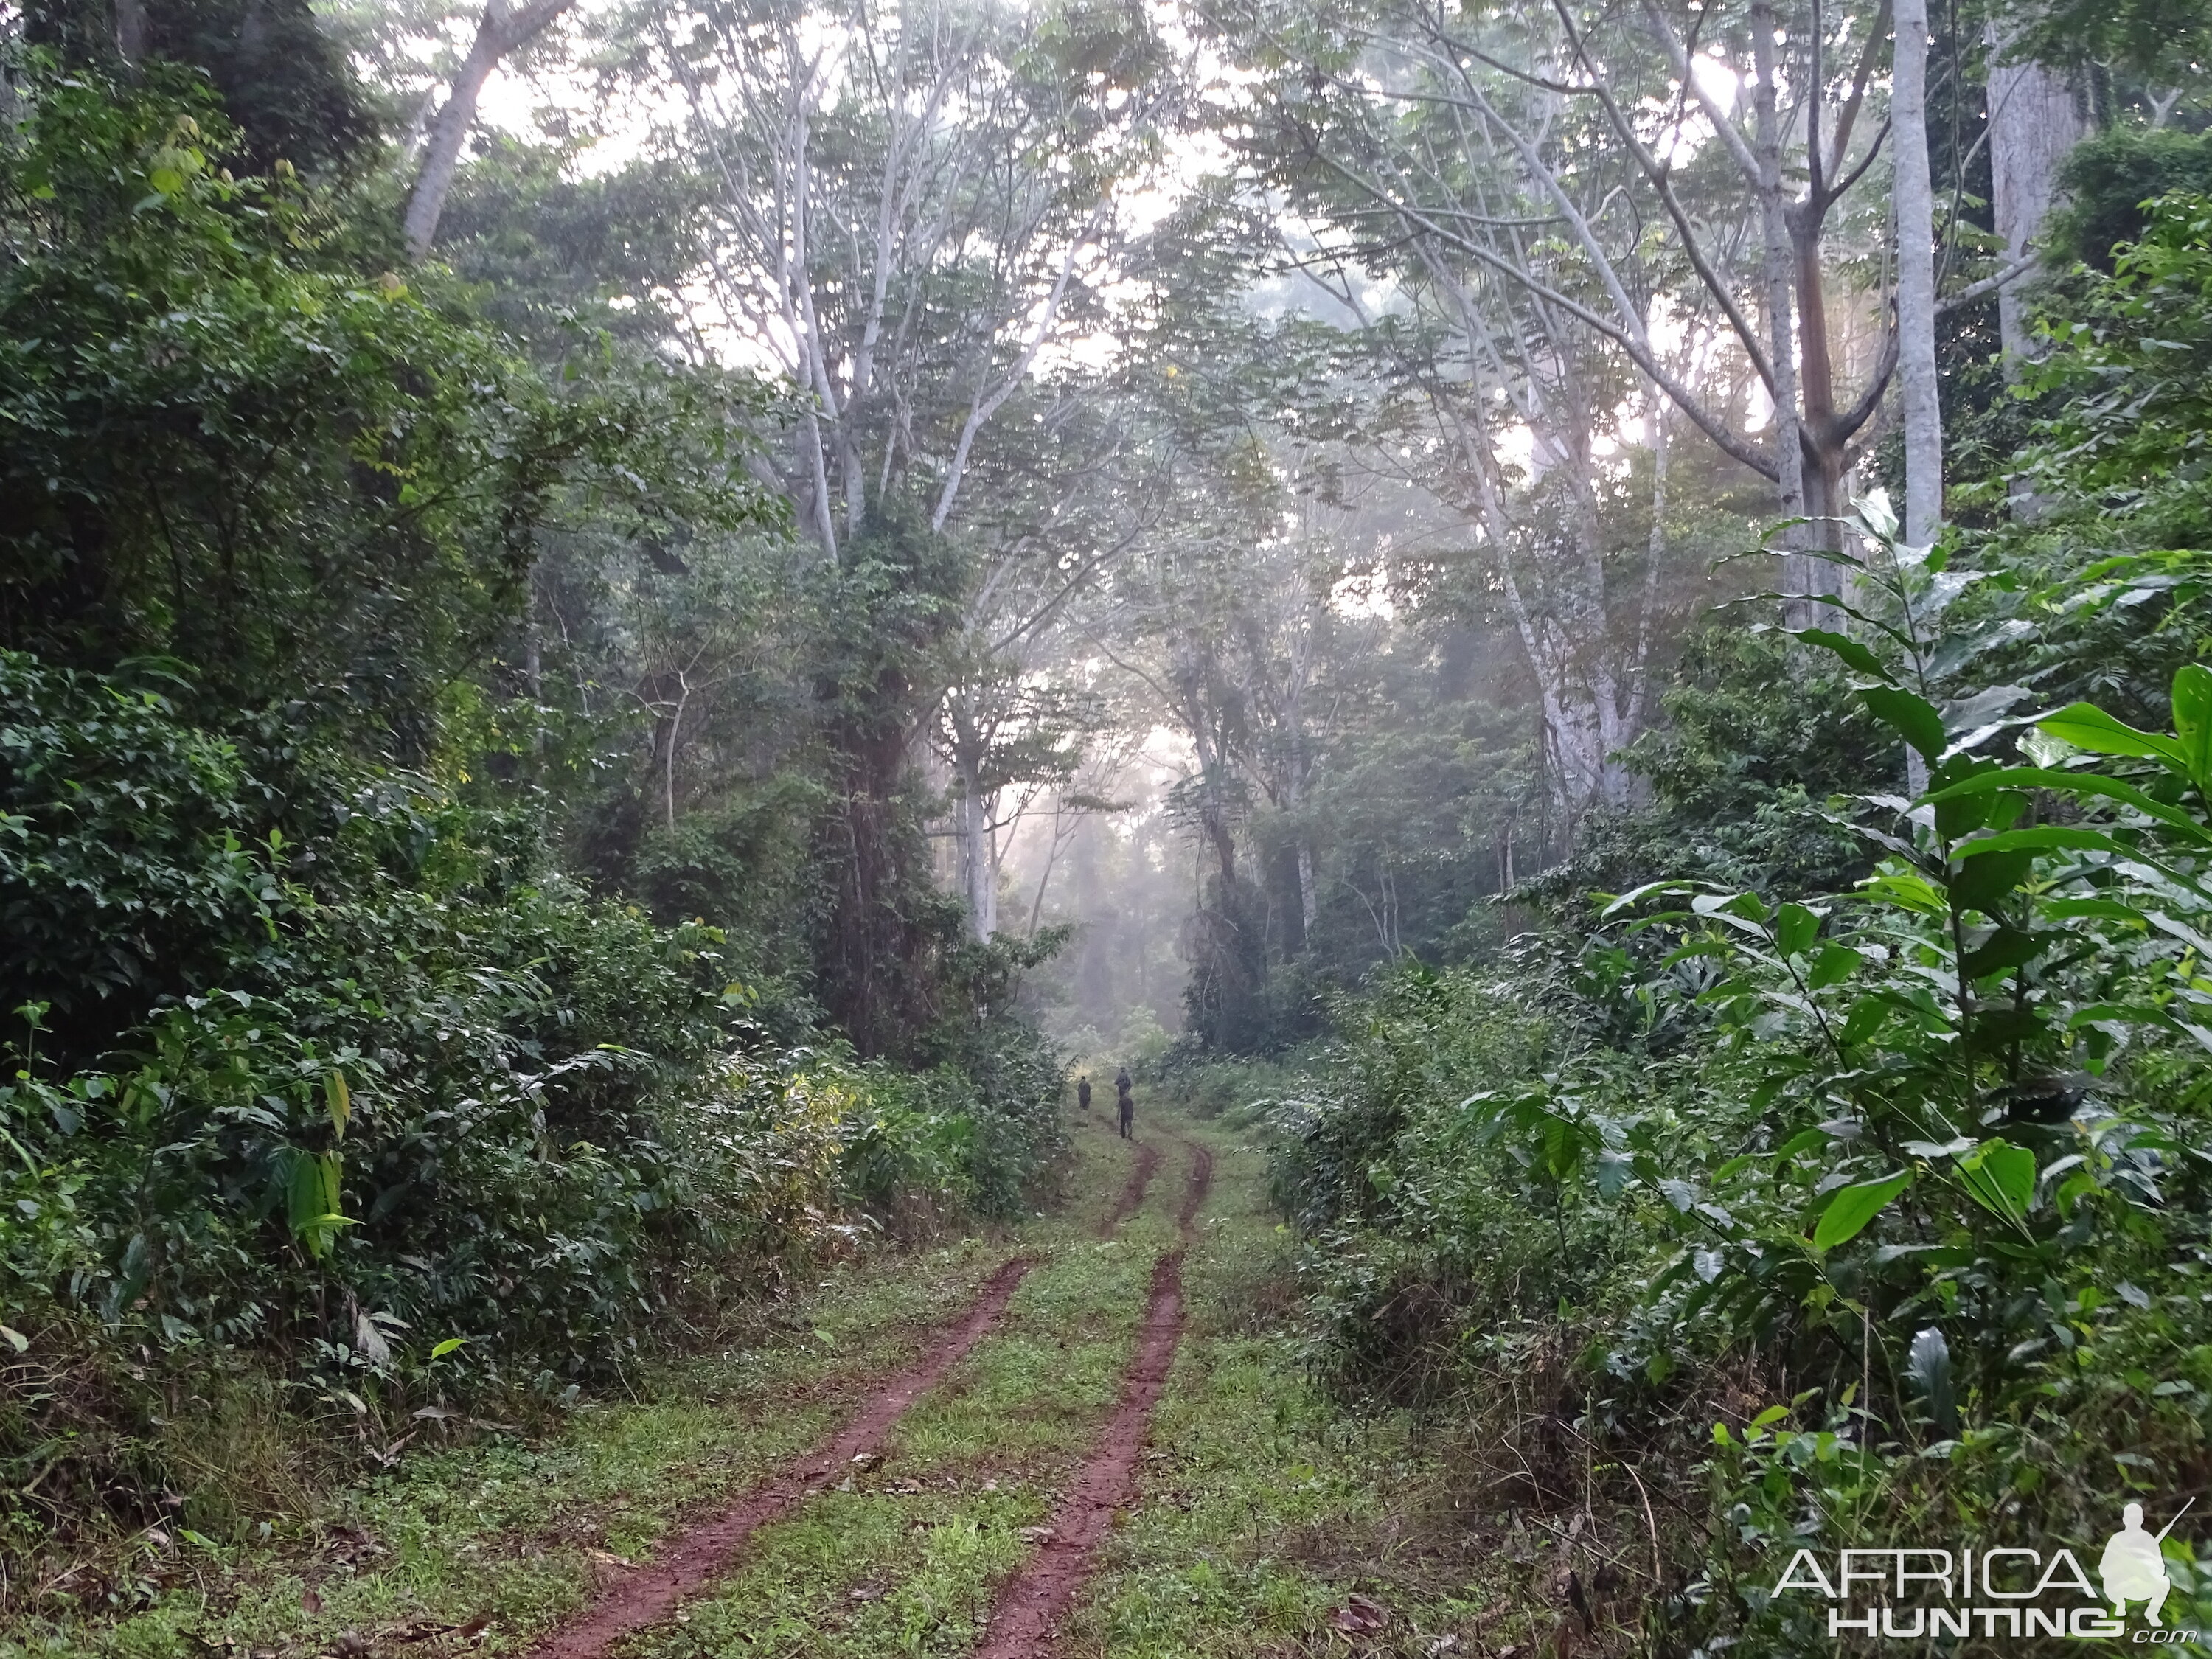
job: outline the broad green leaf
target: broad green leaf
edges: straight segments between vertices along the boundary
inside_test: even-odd
[[[2034,957],[2045,942],[2041,935],[2005,926],[1966,955],[1962,966],[1968,977],[1976,980],[2021,966]]]
[[[442,1340],[435,1344],[430,1352],[429,1359],[435,1360],[458,1350],[465,1345],[468,1339],[461,1337],[451,1337]]]
[[[1778,1167],[1793,1160],[1804,1152],[1820,1149],[1828,1144],[1830,1138],[1825,1131],[1818,1128],[1808,1128],[1792,1136],[1776,1151],[1774,1157]]]
[[[2027,848],[1963,859],[1947,884],[1949,899],[1954,908],[1994,914],[1995,907],[2028,878],[2033,869],[2034,852]]]
[[[1862,882],[1861,888],[1907,910],[1925,915],[1941,915],[1946,914],[1949,907],[1942,893],[1917,872],[1891,870],[1881,872]]]
[[[1826,629],[1810,628],[1783,630],[1800,641],[1829,651],[1855,670],[1888,684],[1895,684],[1894,677],[1865,644],[1851,637]]]
[[[1785,902],[1777,911],[1773,925],[1774,938],[1778,949],[1786,956],[1799,955],[1809,949],[1818,934],[1821,919],[1814,912],[1801,903]]]
[[[342,1163],[335,1153],[313,1154],[301,1152],[294,1155],[287,1192],[288,1218],[292,1232],[306,1243],[311,1255],[319,1259],[327,1253],[335,1229],[350,1224],[342,1213],[340,1190]]]
[[[2172,706],[2182,762],[2191,780],[2209,793],[2212,781],[2212,672],[2198,663],[2185,664],[2176,672],[2172,686]]]
[[[1601,917],[1607,921],[1625,910],[1632,908],[1652,894],[1686,890],[1687,884],[1678,880],[1659,880],[1644,884],[1626,893],[1612,898],[1602,907]]]
[[[1838,1036],[1839,1042],[1848,1048],[1869,1041],[1888,1018],[1892,1006],[1880,996],[1862,996],[1851,1006]]]
[[[1859,1183],[1839,1189],[1832,1196],[1815,1225],[1812,1242],[1814,1251],[1826,1252],[1855,1238],[1879,1213],[1912,1182],[1910,1172],[1902,1172],[1875,1181]]]
[[[1932,703],[1911,692],[1892,685],[1862,690],[1858,695],[1874,716],[1889,726],[1931,763],[1939,760],[1948,744],[1942,714]]]
[[[2021,849],[2100,851],[2123,855],[2127,852],[2103,831],[2069,825],[2040,825],[2023,830],[2005,830],[1970,842],[1956,850],[1956,857],[1964,860],[1984,854]]]
[[[2033,1199],[2037,1171],[2033,1153],[1999,1139],[1984,1142],[1956,1166],[1966,1191],[1980,1206],[2015,1224],[2023,1221]]]
[[[2097,774],[2038,769],[2017,769],[1983,773],[1929,795],[1931,802],[1957,793],[2008,787],[2045,788],[2077,796],[2093,796],[2120,802],[2203,843],[2212,844],[2212,832],[2179,810],[2156,800],[2132,785]]]
[[[1863,960],[1862,953],[1850,946],[1832,944],[1823,947],[1811,966],[1807,981],[1810,988],[1818,990],[1842,982],[1858,969]]]
[[[326,1107],[337,1137],[343,1139],[349,1126],[351,1110],[349,1090],[343,1071],[332,1071],[325,1080]]]
[[[2039,719],[2035,724],[2039,730],[2084,750],[2101,754],[2155,758],[2179,771],[2188,772],[2184,750],[2173,739],[2157,734],[2141,732],[2089,702],[2076,702]]]

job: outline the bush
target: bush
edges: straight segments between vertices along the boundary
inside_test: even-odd
[[[1776,1654],[1826,1650],[1815,1603],[1769,1594],[1796,1550],[1876,1547],[1907,1537],[2080,1547],[2108,1532],[2123,1502],[2187,1487],[2212,1446],[2212,1316],[2197,1281],[2212,1259],[2208,986],[2199,963],[2212,917],[2212,671],[2185,662],[2159,696],[2167,729],[2141,729],[2085,701],[2014,723],[1996,719],[2027,694],[1975,684],[1964,666],[1996,650],[2053,652],[2087,611],[2139,609],[2203,575],[2202,554],[2106,560],[2054,590],[1951,610],[1968,588],[2011,573],[1899,544],[1879,497],[1866,501],[1856,605],[1866,638],[1809,635],[1849,668],[1857,710],[1924,759],[1928,793],[1916,806],[1886,791],[1830,802],[1827,820],[1868,847],[1872,872],[1843,892],[1762,894],[1698,874],[1593,904],[1583,936],[1527,943],[1510,977],[1405,970],[1339,1016],[1342,1036],[1309,1097],[1278,1108],[1277,1195],[1306,1238],[1317,1364],[1343,1394],[1422,1405],[1450,1397],[1476,1418],[1472,1441],[1515,1449],[1525,1502],[1577,1506],[1606,1492],[1632,1528],[1652,1525],[1647,1490],[1704,1490],[1672,1532],[1678,1577],[1645,1611],[1655,1640]],[[2212,1563],[2169,1535],[2170,1620],[2212,1614]]]

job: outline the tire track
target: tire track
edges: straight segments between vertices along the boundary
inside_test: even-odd
[[[1161,1161],[1161,1153],[1156,1146],[1146,1141],[1136,1141],[1138,1159],[1114,1208],[1100,1226],[1100,1237],[1108,1237],[1141,1206],[1150,1182]]]
[[[1137,1352],[1125,1376],[1121,1399],[1053,1522],[1050,1534],[1001,1594],[974,1659],[1040,1659],[1054,1651],[1055,1632],[1091,1573],[1093,1555],[1133,1492],[1152,1413],[1170,1376],[1183,1322],[1181,1272],[1185,1251],[1194,1236],[1197,1218],[1210,1189],[1212,1158],[1205,1148],[1182,1140],[1192,1160],[1178,1222],[1182,1241],[1156,1265]]]
[[[882,1386],[843,1429],[787,1468],[753,1488],[715,1517],[684,1531],[651,1564],[626,1573],[576,1620],[547,1637],[528,1651],[528,1659],[599,1659],[623,1638],[668,1617],[679,1605],[723,1577],[751,1534],[781,1517],[855,1456],[877,1448],[893,1424],[996,1326],[1032,1261],[1017,1257],[995,1271],[965,1316],[922,1359]]]

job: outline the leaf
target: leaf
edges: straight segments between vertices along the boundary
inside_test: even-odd
[[[2068,825],[2040,825],[2021,830],[2004,830],[1975,840],[1958,848],[1956,855],[1962,860],[1987,854],[2021,849],[2101,851],[2124,856],[2125,851],[2106,832]]]
[[[1894,677],[1865,644],[1849,636],[1820,628],[1781,630],[1800,641],[1829,651],[1855,670],[1888,684],[1895,684]]]
[[[2037,1173],[2033,1152],[2001,1139],[1990,1139],[1959,1163],[1957,1171],[1970,1197],[1984,1208],[2017,1224],[2023,1222],[2033,1199]]]
[[[1873,1038],[1891,1013],[1891,1005],[1881,997],[1869,995],[1859,998],[1849,1011],[1838,1040],[1845,1048],[1863,1044]]]
[[[2201,791],[2212,794],[2212,671],[2197,663],[2185,664],[2176,672],[2172,686],[2172,707],[2183,764]]]
[[[1801,903],[1787,902],[1779,907],[1774,921],[1773,930],[1777,945],[1785,956],[1802,954],[1811,946],[1819,932],[1820,917]]]
[[[0,1340],[5,1340],[17,1353],[26,1352],[30,1346],[30,1339],[21,1333],[4,1324],[0,1324]]]
[[[2165,736],[2141,732],[2088,702],[2075,702],[2036,720],[2037,729],[2084,750],[2101,754],[2154,758],[2185,775],[2188,769],[2185,752],[2179,744]]]
[[[2045,936],[2004,926],[1980,945],[1967,952],[1961,963],[1967,978],[1977,980],[2023,965],[2033,958],[2045,944]]]
[[[1925,915],[1941,916],[1950,908],[1942,893],[1916,872],[1888,870],[1861,882],[1862,890],[1880,896],[1899,908]]]
[[[1929,1326],[1916,1333],[1908,1350],[1905,1375],[1927,1406],[1929,1415],[1939,1435],[1948,1437],[1956,1431],[1957,1422],[1951,1360],[1947,1342],[1939,1328]]]
[[[1928,799],[1937,802],[1954,794],[2006,787],[2045,788],[2075,795],[2094,795],[2124,804],[2202,843],[2212,843],[2212,833],[2180,811],[2160,802],[2133,786],[2098,774],[2034,769],[2016,769],[1981,773],[1930,794]]]
[[[1776,1151],[1774,1157],[1778,1169],[1804,1152],[1823,1148],[1831,1139],[1824,1130],[1816,1127],[1801,1131],[1789,1139]]]
[[[1837,1191],[1821,1214],[1814,1228],[1812,1243],[1814,1251],[1824,1253],[1856,1237],[1881,1212],[1912,1182],[1910,1172],[1901,1172],[1879,1180],[1851,1185]]]
[[[1863,954],[1857,949],[1838,944],[1831,944],[1822,948],[1808,971],[1807,983],[1811,989],[1819,990],[1835,985],[1850,977],[1863,963]]]
[[[1895,543],[1899,536],[1899,523],[1887,490],[1877,486],[1856,498],[1853,503],[1856,512],[1870,535],[1885,543]]]
[[[442,1340],[434,1345],[429,1354],[429,1358],[434,1361],[457,1351],[466,1343],[467,1339],[464,1337],[450,1337]]]
[[[1940,758],[1947,744],[1942,717],[1932,703],[1911,692],[1893,686],[1863,689],[1858,695],[1874,716],[1889,726],[1932,764]]]
[[[306,1244],[311,1255],[319,1260],[327,1254],[332,1235],[338,1227],[351,1224],[343,1214],[340,1192],[341,1161],[336,1153],[316,1154],[295,1152],[285,1193],[290,1231]]]
[[[337,1137],[343,1140],[349,1126],[351,1110],[349,1090],[343,1072],[333,1070],[325,1079],[326,1108]]]
[[[1949,878],[1947,885],[1951,906],[1959,910],[1977,910],[1993,915],[1996,905],[2021,885],[2033,872],[2035,854],[2029,848],[2019,848],[1959,860],[1960,867]]]

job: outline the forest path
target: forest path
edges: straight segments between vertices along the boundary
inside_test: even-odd
[[[1152,1412],[1170,1376],[1183,1325],[1182,1267],[1211,1185],[1212,1157],[1207,1150],[1187,1139],[1182,1143],[1188,1162],[1184,1200],[1177,1219],[1179,1242],[1155,1266],[1141,1339],[1124,1382],[1121,1400],[1031,1559],[1001,1593],[976,1659],[1023,1659],[1048,1651],[1066,1613],[1092,1570],[1094,1554],[1133,1494]],[[1159,1160],[1150,1150],[1139,1167],[1148,1175]]]
[[[591,1404],[540,1433],[415,1455],[355,1490],[306,1536],[234,1553],[195,1589],[167,1592],[146,1611],[37,1633],[0,1631],[0,1659],[58,1652],[146,1659],[1273,1659],[1295,1654],[1501,1654],[1498,1597],[1475,1589],[1498,1555],[1439,1517],[1434,1465],[1396,1422],[1347,1419],[1311,1389],[1296,1339],[1289,1238],[1266,1201],[1266,1158],[1250,1139],[1168,1105],[1146,1111],[1134,1144],[1118,1139],[1109,1115],[1070,1114],[1076,1157],[1068,1205],[991,1239],[862,1261],[770,1308],[726,1352],[641,1379],[640,1400]]]

